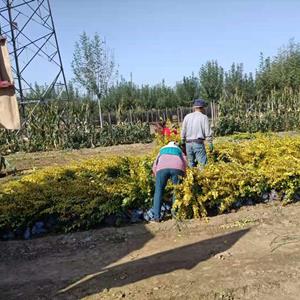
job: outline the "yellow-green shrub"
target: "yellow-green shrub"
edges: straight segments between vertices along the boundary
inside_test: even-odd
[[[52,167],[36,171],[19,179],[2,184],[0,194],[0,231],[13,230],[23,230],[38,220],[44,220],[52,216],[57,218],[57,231],[69,231],[97,227],[107,215],[120,213],[131,208],[147,208],[151,206],[154,189],[154,180],[151,174],[151,166],[155,155],[144,157],[110,157],[103,159],[94,159],[63,167]],[[300,136],[281,136],[270,134],[256,134],[249,136],[235,136],[227,140],[220,140],[216,144],[216,152],[209,157],[209,164],[201,171],[197,169],[189,169],[183,183],[176,188],[177,199],[175,204],[179,217],[190,218],[205,216],[212,211],[224,212],[235,206],[240,206],[245,201],[259,202],[264,194],[274,190],[283,198],[285,203],[294,200],[300,191]]]
[[[181,217],[195,217],[206,216],[209,209],[217,209],[220,213],[229,210],[235,203],[240,203],[244,200],[250,200],[253,202],[261,201],[263,194],[270,192],[273,188],[284,199],[284,203],[293,201],[300,190],[300,137],[280,136],[273,134],[257,134],[248,139],[239,140],[235,137],[235,142],[224,141],[217,144],[215,153],[211,155],[210,160],[215,162],[209,164],[203,171],[196,169],[188,170],[186,178],[183,182],[177,189],[177,199],[175,207]]]
[[[110,157],[112,158],[91,160],[65,167],[52,167],[37,171],[18,180],[3,184],[0,194],[0,230],[11,230],[22,229],[38,220],[44,219],[51,215],[58,219],[57,230],[71,231],[82,228],[86,229],[94,227],[100,224],[105,216],[118,213],[125,208],[149,206],[153,188],[153,180],[151,176],[151,159],[143,158]]]

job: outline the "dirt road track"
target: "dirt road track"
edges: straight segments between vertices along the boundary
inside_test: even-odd
[[[0,242],[0,299],[152,299],[234,299],[293,300],[300,299],[300,202],[283,208],[277,204],[246,207],[238,212],[211,218],[208,222],[195,220],[177,224],[173,220],[157,224],[142,224],[119,228],[108,228],[66,235],[50,236],[29,241]]]

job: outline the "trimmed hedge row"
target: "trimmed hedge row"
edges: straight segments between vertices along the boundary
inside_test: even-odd
[[[135,208],[147,209],[151,206],[154,189],[154,179],[151,173],[151,166],[155,155],[144,157],[111,157],[103,159],[94,159],[63,167],[51,167],[36,171],[19,179],[2,184],[0,194],[0,234],[12,233],[16,237],[21,237],[26,229],[31,228],[40,220],[49,225],[48,231],[65,232],[94,228],[102,224],[106,216],[116,216]],[[215,212],[221,213],[244,204],[272,200],[275,195],[286,203],[299,200],[300,188],[300,137],[281,136],[269,134],[233,136],[228,140],[220,140],[216,145],[216,151],[210,158],[208,166],[202,171],[195,169],[189,169],[183,183],[176,188],[177,199],[174,206],[177,211],[179,218],[192,218],[203,217]],[[166,197],[170,197],[170,186]]]

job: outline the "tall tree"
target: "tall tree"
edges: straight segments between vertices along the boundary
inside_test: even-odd
[[[218,65],[218,62],[213,60],[214,61],[209,61],[200,68],[199,76],[200,78],[200,96],[209,101],[218,101],[221,97],[223,88],[224,76],[224,71],[222,67]]]
[[[235,95],[239,95],[243,94],[244,80],[244,75],[243,64],[241,63],[233,63],[231,66],[230,70],[225,73],[224,88],[225,96],[227,97],[231,97]]]
[[[170,108],[175,106],[176,108],[176,98],[174,90],[170,87],[166,85],[164,80],[162,80],[162,82],[153,87],[153,94],[155,95],[156,101],[156,108],[162,109],[163,108]]]
[[[264,60],[261,54],[261,60],[258,72],[256,76],[257,80],[258,91],[266,97],[273,91],[282,91],[285,89],[290,89],[293,91],[299,91],[300,81],[300,43],[296,43],[294,40],[290,40],[287,46],[284,46],[280,48],[277,54],[273,59],[268,58]]]
[[[123,78],[121,78],[121,81],[116,85],[110,88],[109,92],[103,99],[103,105],[105,109],[109,111],[112,110],[124,110],[133,109],[137,106],[139,95],[139,90],[137,86],[133,83],[131,81],[127,81]]]
[[[101,101],[104,96],[107,95],[109,89],[115,81],[117,73],[113,55],[107,46],[105,41],[101,39],[97,32],[91,39],[84,31],[80,36],[79,40],[75,44],[75,48],[73,56],[72,65],[74,76],[74,80],[85,89],[90,96],[97,98],[99,106],[100,127],[102,127],[101,105]]]
[[[199,97],[199,79],[192,74],[191,76],[184,76],[182,81],[177,83],[175,88],[175,92],[178,99],[178,104],[183,106],[187,106],[191,104],[195,98]]]

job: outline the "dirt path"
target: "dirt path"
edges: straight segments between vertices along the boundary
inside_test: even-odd
[[[101,147],[86,149],[88,148],[77,150],[70,150],[52,151],[44,152],[24,153],[22,152],[9,155],[6,156],[7,160],[13,165],[17,168],[17,176],[21,176],[29,173],[35,170],[43,167],[52,166],[59,166],[82,160],[91,158],[96,157],[106,157],[112,155],[120,156],[124,155],[128,156],[145,155],[150,153],[154,148],[154,142],[149,144],[141,144],[119,145],[108,147]],[[2,178],[0,176],[0,183],[9,180],[16,178],[16,177],[10,175]]]
[[[15,164],[18,169],[38,168],[51,165],[51,166],[64,164],[79,160],[90,158],[97,156],[103,157],[111,155],[140,155],[149,153],[153,148],[153,143],[148,144],[141,144],[119,145],[107,147],[87,148],[76,150],[71,150],[51,151],[45,152],[23,153],[18,153],[12,154],[7,157],[11,162]]]
[[[212,218],[209,222],[193,220],[178,224],[172,220],[158,224],[142,224],[119,228],[108,228],[65,235],[50,236],[30,241],[13,241],[0,243],[0,299],[137,299],[264,299],[299,299],[300,291],[300,202],[283,208],[275,205],[262,205],[244,208],[238,212]]]

